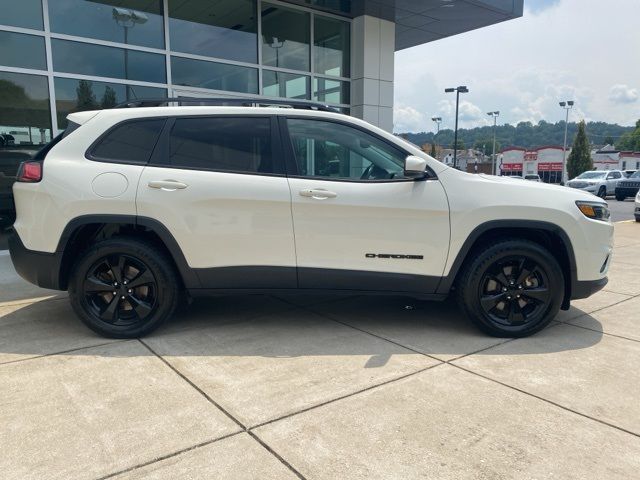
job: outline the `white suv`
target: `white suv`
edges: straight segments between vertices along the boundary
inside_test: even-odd
[[[573,179],[567,182],[567,186],[571,188],[580,189],[591,193],[604,199],[609,195],[615,195],[616,187],[620,181],[627,178],[620,170],[594,170],[584,172]]]
[[[540,183],[516,181],[508,178],[464,173],[438,162],[409,143],[363,121],[310,104],[287,102],[295,108],[257,106],[257,99],[249,106],[173,106],[113,109],[69,114],[69,127],[33,160],[22,164],[14,191],[17,214],[10,250],[16,270],[28,281],[47,288],[67,290],[76,313],[89,327],[105,336],[124,338],[145,335],[171,316],[183,293],[193,296],[210,294],[329,291],[334,293],[403,295],[441,301],[454,291],[466,315],[485,332],[499,336],[524,337],[542,329],[573,299],[586,297],[604,287],[611,254],[613,229],[606,203],[586,193]]]

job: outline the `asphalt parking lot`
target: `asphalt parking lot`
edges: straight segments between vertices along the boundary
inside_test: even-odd
[[[503,478],[636,479],[640,470],[640,334],[640,225],[630,222],[616,225],[616,248],[607,288],[590,299],[578,301],[548,329],[531,338],[515,340],[489,338],[470,327],[452,303],[432,303],[394,297],[224,297],[199,301],[153,335],[140,341],[114,341],[98,337],[78,323],[63,293],[37,289],[16,277],[7,254],[0,254],[0,475],[7,479],[126,479],[197,478],[314,479]]]

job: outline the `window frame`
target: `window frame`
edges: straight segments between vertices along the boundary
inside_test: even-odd
[[[260,176],[279,177],[286,177],[286,170],[283,160],[282,149],[277,120],[274,115],[219,114],[205,114],[203,115],[177,115],[169,117],[165,125],[155,149],[147,165],[152,167],[194,171]],[[222,118],[263,119],[268,119],[271,131],[271,146],[272,172],[250,172],[242,170],[224,170],[213,168],[199,168],[176,165],[172,165],[169,160],[170,148],[170,135],[174,125],[178,119],[206,119],[211,118],[218,119]]]
[[[148,165],[158,149],[162,137],[166,130],[168,117],[164,116],[150,116],[148,117],[140,117],[133,119],[129,119],[118,122],[110,127],[95,140],[94,140],[85,153],[85,158],[92,161],[103,163],[144,166]],[[138,123],[152,120],[164,120],[164,124],[161,128],[148,159],[144,162],[133,162],[128,160],[108,159],[94,155],[94,151],[106,137],[121,126],[133,123]]]
[[[291,119],[317,121],[322,121],[352,128],[361,132],[369,135],[382,142],[388,146],[402,153],[405,157],[413,154],[407,150],[391,142],[374,132],[355,124],[337,119],[314,116],[290,115],[280,115],[279,119],[282,143],[284,147],[285,162],[287,169],[287,176],[291,178],[297,178],[322,181],[356,183],[367,183],[372,184],[406,182],[411,182],[437,179],[436,173],[427,166],[425,178],[414,178],[408,177],[388,179],[358,179],[346,178],[326,177],[311,175],[302,175],[299,171],[292,139],[288,127],[288,120]]]

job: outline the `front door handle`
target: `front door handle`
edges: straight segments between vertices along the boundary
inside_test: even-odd
[[[188,185],[184,183],[178,181],[172,180],[158,180],[154,181],[149,181],[148,185],[150,188],[161,189],[165,191],[174,191],[180,189],[184,189],[188,187]]]
[[[299,192],[300,196],[312,198],[318,200],[323,200],[331,198],[336,198],[337,194],[331,191],[323,189],[306,189]]]

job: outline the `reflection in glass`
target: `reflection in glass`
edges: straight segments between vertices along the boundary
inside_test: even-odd
[[[0,24],[26,28],[41,30],[43,29],[43,21],[41,0],[0,0]]]
[[[321,74],[345,77],[350,76],[350,23],[316,15],[314,18],[314,46],[315,72]]]
[[[322,78],[314,78],[314,100],[322,102],[341,104],[346,104],[350,103],[350,86],[349,82]]]
[[[56,39],[52,39],[53,65],[55,71],[126,79],[159,83],[166,83],[166,76],[165,57],[161,55],[131,50]]]
[[[0,31],[0,65],[35,69],[46,70],[46,62],[44,38],[39,36]]]
[[[81,111],[111,108],[117,104],[131,99],[142,98],[162,98],[167,96],[166,89],[83,80],[62,78],[54,79],[58,124],[58,129],[64,129],[67,124],[66,116],[70,113]]]
[[[258,74],[257,69],[233,65],[190,59],[179,57],[171,57],[172,77],[172,81],[174,85],[180,85],[219,90],[249,93],[258,93]]]
[[[212,2],[205,2],[198,0],[169,0],[169,30],[171,37],[171,49],[175,51],[251,63],[257,63],[257,35],[256,4],[255,0],[231,0]]]
[[[293,98],[302,99],[310,99],[310,78],[307,76],[273,71],[263,70],[263,95],[273,97]]]
[[[262,61],[264,65],[304,71],[310,71],[310,17],[309,13],[263,3],[262,8]]]
[[[61,33],[135,45],[158,48],[164,48],[162,0],[134,1],[130,0],[110,1],[64,0],[48,1],[51,30],[57,33]]]
[[[21,74],[17,73],[0,72],[0,134],[8,134],[14,136],[14,145],[29,145],[46,143],[51,137],[51,128],[48,84],[45,76]]]

